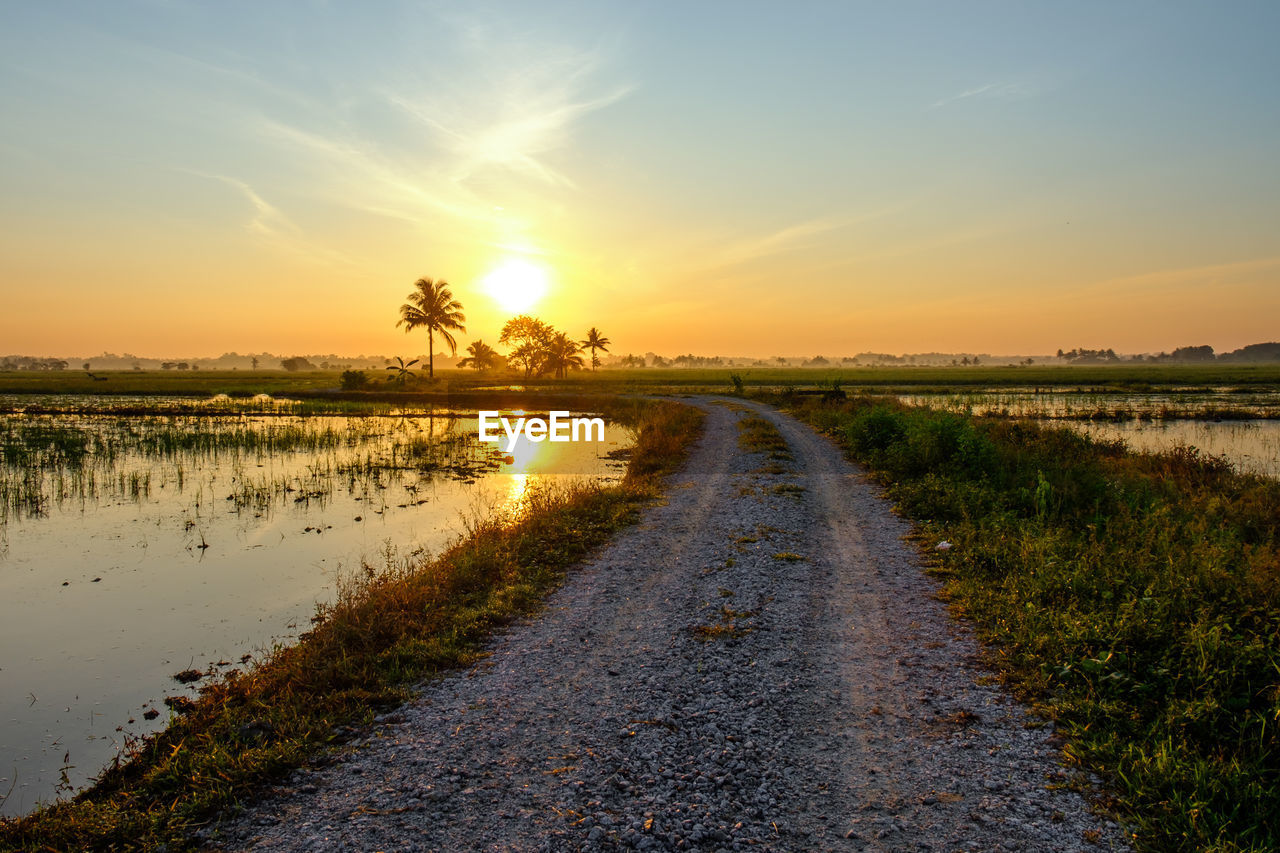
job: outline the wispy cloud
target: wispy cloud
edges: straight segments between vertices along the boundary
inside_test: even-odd
[[[680,302],[686,314],[695,316],[723,305],[725,297],[738,298],[744,288],[754,288],[767,281],[776,280],[777,266],[771,260],[780,256],[814,250],[832,239],[832,235],[870,217],[848,217],[828,216],[804,220],[756,235],[695,241],[673,256],[669,249],[660,253],[660,259],[648,258],[645,266],[662,268],[686,295]],[[638,292],[652,291],[663,278],[651,275],[631,276],[627,290],[633,295]],[[822,262],[807,256],[797,265],[789,266],[789,274],[796,275]],[[670,300],[664,297],[661,304],[666,305]]]
[[[520,214],[504,208],[513,197],[539,198],[544,191],[573,189],[574,181],[560,161],[571,148],[574,129],[586,116],[616,103],[631,91],[627,86],[603,87],[595,83],[602,60],[602,52],[537,44],[536,49],[505,44],[482,25],[466,28],[460,41],[471,48],[448,68],[424,68],[418,76],[381,81],[364,90],[373,96],[287,121],[263,116],[257,120],[254,131],[288,151],[296,164],[316,174],[312,191],[339,205],[422,224],[442,215],[478,224],[510,223]]]
[[[1280,270],[1280,257],[1273,256],[1218,264],[1173,268],[1113,278],[1088,284],[1084,289],[1108,292],[1159,290],[1165,290],[1190,287],[1196,289],[1201,289],[1207,286],[1221,286],[1247,283],[1261,274]]]
[[[624,97],[630,90],[622,87],[597,98],[579,99],[557,86],[504,96],[496,112],[486,116],[467,110],[457,110],[429,99],[415,101],[393,92],[386,93],[387,100],[433,133],[450,156],[449,174],[453,180],[461,182],[486,169],[497,168],[508,170],[554,185],[573,186],[572,180],[545,162],[545,155],[567,145],[570,127],[581,117],[608,106]],[[513,81],[513,90],[529,89],[528,80]]]
[[[853,221],[846,217],[824,217],[796,223],[757,237],[741,240],[725,247],[718,256],[716,267],[727,267],[736,266],[781,253],[802,249],[812,244],[817,236],[851,225]]]
[[[228,176],[184,170],[193,175],[220,182],[236,189],[249,203],[251,213],[244,227],[254,236],[273,249],[319,265],[346,267],[355,266],[355,262],[350,256],[309,238],[303,229],[274,205],[269,202],[244,180]]]
[[[478,201],[451,184],[436,167],[411,162],[388,153],[376,140],[362,137],[344,138],[339,135],[307,130],[281,122],[262,120],[259,132],[288,150],[295,159],[317,177],[308,190],[350,208],[418,223],[427,213],[443,213],[455,216],[469,217],[484,212]]]
[[[1027,85],[1020,83],[998,83],[994,82],[963,91],[951,96],[937,100],[930,107],[937,108],[968,99],[976,99],[991,100],[1002,99],[1009,100],[1029,97],[1032,93]]]
[[[848,215],[818,217],[794,223],[763,234],[741,238],[713,247],[699,247],[699,254],[710,256],[714,260],[694,272],[700,276],[720,270],[730,269],[778,255],[810,249],[830,240],[833,233],[855,229],[857,226],[891,217],[913,206],[916,202],[912,199],[904,199],[882,207]]]

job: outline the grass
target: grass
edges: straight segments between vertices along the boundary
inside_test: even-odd
[[[377,711],[406,701],[419,679],[475,660],[492,628],[532,612],[569,569],[638,517],[640,509],[658,496],[660,478],[678,466],[701,421],[700,413],[675,403],[619,403],[610,416],[631,419],[639,430],[626,477],[620,485],[532,495],[526,513],[515,522],[479,521],[464,540],[429,562],[369,568],[363,578],[340,589],[336,603],[317,612],[316,627],[292,646],[279,648],[246,672],[234,673],[203,687],[198,699],[162,731],[139,745],[131,759],[105,771],[94,786],[73,799],[0,824],[0,850],[113,850],[184,849],[196,844],[192,834],[220,812],[241,802],[260,786],[341,741],[344,728],[369,723]]]
[[[699,624],[691,626],[690,631],[695,638],[704,642],[733,639],[740,637],[755,630],[755,626],[745,621],[758,615],[757,611],[752,610],[736,611],[726,605],[722,605],[717,612],[718,621],[707,624]]]
[[[773,423],[762,417],[751,415],[740,419],[737,423],[739,432],[738,439],[739,447],[745,452],[767,454],[768,460],[789,461],[793,459],[789,446],[784,438]]]
[[[1280,482],[1234,473],[1226,463],[1185,449],[1156,455],[1134,454],[1119,445],[1092,441],[1074,431],[903,406],[893,400],[862,397],[837,405],[793,396],[788,402],[797,414],[842,443],[850,455],[876,472],[902,513],[913,519],[954,609],[975,622],[1001,678],[1060,725],[1068,759],[1104,773],[1115,796],[1114,806],[1132,821],[1140,850],[1280,850],[1280,642]],[[954,544],[943,553],[930,547],[943,538]]]
[[[464,478],[497,465],[496,452],[488,446],[478,446],[462,431],[453,431],[451,413],[428,423],[445,428],[437,432],[422,429],[422,421],[387,417],[267,417],[222,414],[215,416],[0,415],[0,527],[12,516],[38,516],[66,502],[92,502],[103,498],[143,500],[151,494],[153,478],[159,489],[171,484],[181,493],[186,483],[200,490],[211,485],[210,474],[220,462],[244,464],[232,477],[234,508],[259,510],[298,491],[328,495],[338,480],[363,483],[369,492],[381,471],[412,471],[424,476],[443,474]],[[268,457],[290,457],[308,457],[305,479],[296,474],[259,475],[252,464]]]
[[[1206,421],[1280,419],[1277,391],[1268,387],[1217,389],[1175,385],[1157,392],[1128,388],[1101,389],[1089,388],[956,389],[919,395],[905,394],[909,401],[944,409],[995,418],[1028,418],[1103,422],[1205,420]]]
[[[190,394],[208,395],[223,394],[243,396],[261,394],[278,395],[338,388],[340,371],[180,371],[95,371],[94,376],[105,377],[105,381],[97,381],[85,371],[61,371],[14,371],[0,372],[0,394],[185,395]]]
[[[518,387],[522,389],[592,394],[663,389],[741,393],[752,389],[785,387],[831,389],[834,382],[845,388],[940,390],[1011,387],[1091,388],[1151,392],[1161,388],[1233,386],[1251,390],[1263,386],[1280,387],[1280,364],[1251,365],[1239,364],[1178,365],[1140,364],[1107,366],[1062,365],[949,367],[711,368],[611,369],[571,374],[568,379],[527,379],[508,373],[486,375],[452,368],[437,370],[434,383],[418,377],[399,391],[369,369],[376,391],[351,393],[354,398],[412,399],[417,394],[447,395],[483,389]],[[338,396],[340,371],[126,371],[94,373],[106,381],[96,381],[82,371],[0,371],[0,394],[182,395],[186,394],[246,396],[257,394]]]

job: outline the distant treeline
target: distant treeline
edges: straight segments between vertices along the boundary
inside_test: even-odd
[[[1280,342],[1256,343],[1229,352],[1217,353],[1208,345],[1178,347],[1171,352],[1126,355],[1116,353],[1114,349],[1059,349],[1055,356],[1006,356],[933,352],[901,355],[863,351],[854,356],[832,356],[751,358],[727,356],[700,356],[690,353],[669,358],[652,352],[601,357],[600,367],[627,368],[802,367],[930,366],[1021,365],[1056,363],[1080,364],[1199,363],[1280,363]],[[130,370],[204,371],[239,370],[379,370],[393,364],[393,358],[382,355],[341,356],[336,354],[285,356],[271,353],[243,354],[228,352],[216,358],[160,359],[110,353],[84,358],[62,358],[19,355],[0,356],[0,371],[61,371],[71,369],[107,371]],[[437,352],[435,358],[436,366],[459,366],[460,358]],[[424,361],[427,357],[421,353],[417,358]]]
[[[45,358],[25,356],[10,356],[0,359],[0,370],[10,371],[19,370],[39,370],[43,371],[58,370],[65,370],[68,366],[68,361],[52,358]]]
[[[126,353],[122,355],[105,352],[99,355],[79,358],[58,358],[16,355],[0,357],[0,371],[55,371],[73,369],[108,371],[135,371],[154,370],[177,371],[276,370],[339,370],[353,368],[381,368],[393,362],[390,357],[380,355],[340,356],[335,354],[285,356],[265,352],[253,354],[226,353],[215,358],[162,359],[141,357]]]
[[[1139,354],[1127,356],[1118,355],[1113,349],[1098,350],[1079,348],[1068,351],[1058,350],[1055,357],[1072,364],[1141,363],[1267,363],[1280,362],[1280,342],[1269,342],[1249,345],[1227,353],[1216,354],[1212,346],[1206,345],[1178,347],[1171,352],[1161,352],[1157,354]]]

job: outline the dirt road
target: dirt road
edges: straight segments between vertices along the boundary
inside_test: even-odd
[[[210,834],[212,845],[257,850],[765,849],[770,850],[1123,850],[1123,833],[1070,791],[1046,786],[1067,781],[1047,727],[1030,727],[1022,709],[983,679],[972,638],[947,615],[913,547],[902,540],[909,528],[834,446],[802,424],[763,406],[705,400],[707,429],[662,505],[571,577],[538,618],[495,639],[492,656],[465,673],[427,684],[416,702],[382,719],[374,732],[339,759],[294,775],[288,784]],[[777,424],[795,458],[770,474],[765,457],[738,449],[736,423],[750,409]]]

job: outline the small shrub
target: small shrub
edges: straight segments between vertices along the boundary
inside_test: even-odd
[[[883,452],[900,440],[905,431],[900,414],[884,406],[876,406],[856,418],[848,425],[846,433],[847,439],[854,449],[861,453]]]
[[[956,547],[933,556],[953,607],[975,621],[1005,682],[1043,708],[1067,738],[1070,758],[1107,774],[1117,806],[1133,820],[1138,850],[1280,850],[1280,693],[1275,674],[1280,671],[1280,482],[1237,474],[1222,460],[1185,449],[1157,454],[1130,453],[1119,443],[1096,441],[1070,430],[1022,422],[995,422],[861,397],[835,407],[816,400],[791,401],[797,414],[845,441],[851,456],[870,467],[926,541],[949,540]]]
[[[344,371],[340,376],[340,386],[343,391],[351,391],[364,390],[368,388],[370,384],[369,378],[365,372],[360,370],[349,369]]]

